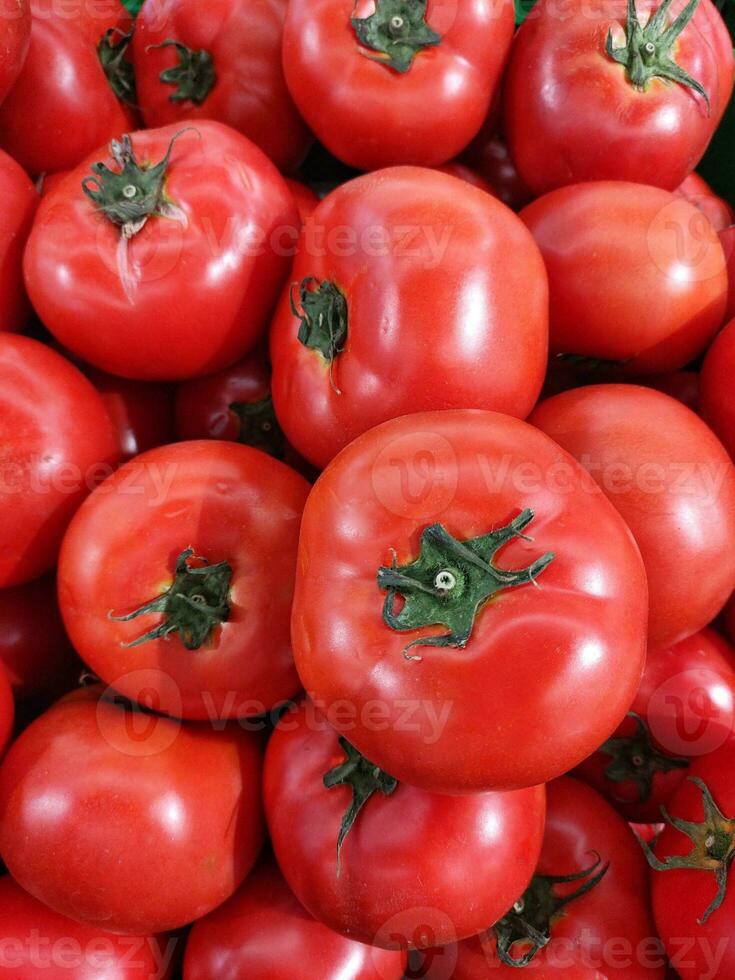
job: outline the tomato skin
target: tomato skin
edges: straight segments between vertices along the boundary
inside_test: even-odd
[[[214,977],[246,977],[250,980],[399,980],[403,976],[404,956],[400,951],[378,949],[337,934],[310,916],[291,892],[272,859],[265,858],[230,900],[194,926],[188,941],[184,966],[184,980],[210,980]]]
[[[29,51],[22,70],[11,91],[0,107],[0,145],[32,175],[72,168],[96,148],[134,128],[132,110],[116,99],[99,61],[96,46],[108,29],[125,27],[125,10],[113,4],[94,5],[85,2],[72,6],[72,12],[40,0],[30,0],[33,14]]]
[[[0,216],[0,331],[17,331],[23,327],[28,317],[29,307],[23,284],[22,261],[24,245],[30,232],[38,202],[36,190],[28,177],[19,165],[8,155],[0,150],[0,195],[4,203]]]
[[[173,393],[167,385],[132,381],[87,368],[87,375],[101,395],[110,417],[118,432],[122,460],[126,461],[150,449],[172,442],[174,438]]]
[[[724,256],[717,234],[701,211],[687,201],[656,188],[617,182],[594,182],[561,188],[533,202],[520,213],[543,253],[550,285],[550,345],[552,353],[576,355],[619,362],[627,375],[672,371],[684,366],[705,349],[722,323],[728,290]]]
[[[674,192],[677,196],[683,197],[702,211],[718,233],[735,223],[735,211],[727,202],[716,194],[704,179],[694,171],[685,180]]]
[[[731,387],[733,372],[735,368],[735,319],[729,322],[716,338],[705,358],[700,377],[700,399],[703,416],[721,440],[730,453],[731,457],[735,458],[735,407],[733,403]]]
[[[496,198],[501,199],[489,182],[465,164],[455,160],[435,168],[439,171],[463,180]]]
[[[302,226],[313,213],[319,203],[319,198],[315,192],[301,181],[290,178],[286,178],[286,183],[290,190],[294,198],[297,208],[299,214],[300,222]]]
[[[547,815],[545,835],[538,868],[540,874],[565,876],[589,868],[598,856],[610,866],[605,876],[594,889],[572,901],[551,927],[551,941],[523,970],[539,980],[664,980],[665,957],[657,939],[650,909],[646,861],[630,829],[601,796],[577,780],[566,777],[550,783],[547,788]],[[492,931],[459,944],[458,949],[443,951],[447,958],[457,954],[457,966],[452,980],[482,980],[496,976],[505,980],[518,975],[518,969],[499,962],[495,949],[495,938]],[[441,971],[429,972],[428,977],[441,977]],[[647,955],[638,955],[645,948]]]
[[[308,277],[334,282],[346,299],[348,310],[347,340],[329,367],[323,355],[298,341],[299,318],[293,314],[288,290],[281,298],[270,333],[274,405],[285,434],[296,450],[321,469],[351,440],[378,423],[409,413],[435,409],[486,408],[525,418],[540,393],[546,364],[548,313],[546,275],[539,253],[520,221],[504,206],[480,190],[443,173],[416,168],[397,168],[357,178],[331,192],[304,227],[290,281],[300,283]],[[335,249],[328,244],[350,228],[350,243]]]
[[[0,104],[4,100],[19,75],[26,57],[30,41],[31,29],[31,14],[28,0],[19,0],[14,6],[13,14],[6,8],[0,21]]]
[[[237,360],[254,346],[290,264],[288,251],[298,220],[292,196],[274,166],[249,140],[217,122],[199,121],[195,130],[182,135],[174,145],[165,186],[166,194],[188,217],[186,228],[177,220],[152,217],[128,245],[129,292],[118,264],[119,227],[101,217],[80,186],[93,163],[103,158],[111,169],[116,166],[105,150],[94,153],[43,199],[25,253],[25,277],[30,298],[44,323],[63,345],[102,371],[138,380],[176,380],[216,371]],[[181,126],[132,133],[133,146],[139,161],[161,162]]]
[[[260,792],[261,740],[234,727],[216,731],[156,716],[131,713],[120,696],[87,687],[63,698],[19,736],[0,768],[0,848],[5,862],[19,885],[58,913],[112,932],[140,935],[169,931],[201,917],[232,895],[256,860],[263,838]]]
[[[642,682],[631,708],[645,723],[654,746],[665,755],[681,759],[694,759],[720,747],[732,731],[735,718],[735,650],[713,630],[706,629],[676,644],[649,651]],[[612,759],[609,753],[597,752],[575,769],[575,774],[598,790],[629,822],[654,824],[661,819],[661,805],[666,807],[688,773],[686,768],[654,773],[649,800],[642,801],[635,781],[616,782],[607,777],[606,770]],[[636,728],[633,719],[627,717],[612,737],[632,736]]]
[[[153,698],[150,707],[176,717],[211,720],[258,715],[298,692],[299,684],[291,653],[289,619],[300,519],[309,484],[286,466],[256,450],[226,442],[203,441],[176,444],[152,450],[121,467],[80,510],[65,537],[59,563],[59,603],[70,638],[82,658],[99,677],[132,700]],[[230,615],[197,650],[186,649],[177,634],[148,640],[140,646],[129,646],[165,620],[161,613],[149,613],[127,622],[115,621],[108,614],[124,616],[165,592],[171,586],[176,558],[188,547],[211,564],[227,561],[233,570],[229,590]]]
[[[505,793],[443,796],[401,782],[389,797],[377,792],[366,802],[342,846],[339,877],[336,873],[336,845],[342,819],[351,802],[351,789],[345,784],[326,789],[322,777],[346,758],[335,731],[304,702],[280,721],[268,745],[264,773],[264,804],[274,852],[282,872],[297,898],[312,915],[340,934],[385,948],[418,947],[439,944],[477,932],[513,903],[529,881],[540,850],[545,812],[545,790],[542,785]]]
[[[629,525],[638,543],[648,575],[650,604],[649,645],[663,646],[685,638],[710,623],[725,603],[735,584],[735,558],[729,543],[735,533],[735,471],[724,448],[704,422],[678,402],[655,390],[631,385],[606,384],[571,390],[539,404],[529,420],[584,464]]]
[[[36,980],[40,976],[54,980],[161,980],[170,973],[163,969],[171,956],[166,939],[149,936],[124,937],[76,922],[51,910],[24,891],[8,874],[0,878],[0,932],[4,938],[3,950],[0,954],[0,977],[16,980]]]
[[[727,106],[733,86],[732,45],[726,27],[711,0],[702,0],[689,24],[680,35],[673,52],[676,63],[701,83],[710,96],[711,114],[701,97],[685,86],[655,79],[641,92],[628,80],[624,66],[617,63],[604,50],[610,28],[616,48],[622,46],[626,19],[626,0],[572,0],[561,9],[551,0],[540,0],[517,34],[504,87],[505,129],[510,149],[522,178],[536,195],[582,181],[613,180],[635,182],[675,190],[697,166]],[[660,4],[657,0],[637,0],[638,14],[642,24]],[[679,0],[672,5],[670,17],[678,16],[686,2]]]
[[[642,564],[627,527],[573,461],[540,433],[521,421],[493,413],[461,411],[421,414],[394,420],[364,434],[339,455],[317,481],[304,511],[292,621],[292,637],[297,668],[308,694],[327,707],[347,701],[357,717],[332,720],[367,758],[397,778],[435,792],[473,792],[536,785],[570,769],[598,747],[622,719],[640,682],[645,654],[646,586]],[[526,506],[536,514],[528,532],[534,541],[510,541],[497,559],[502,569],[522,568],[547,551],[557,555],[533,587],[502,590],[480,611],[465,650],[420,646],[409,651],[423,658],[419,662],[406,659],[405,646],[428,631],[399,632],[389,627],[380,616],[387,594],[376,585],[377,568],[390,564],[393,550],[400,565],[418,556],[421,532],[436,521],[461,541],[503,526]],[[364,717],[373,701],[383,706],[389,740]],[[486,719],[498,719],[490,730]]]
[[[5,449],[1,474],[5,491],[0,497],[0,588],[23,584],[39,577],[54,565],[65,527],[86,495],[116,464],[118,457],[117,438],[100,396],[78,370],[56,352],[32,339],[0,332],[0,441]]]
[[[192,120],[217,120],[241,132],[263,150],[281,171],[290,172],[301,162],[312,139],[288,92],[281,62],[281,44],[287,0],[270,0],[255,5],[245,0],[209,0],[205,11],[198,0],[180,0],[174,5],[168,0],[147,0],[136,21],[136,30],[132,47],[138,94],[145,126],[151,128]],[[171,38],[196,51],[205,50],[211,55],[217,79],[213,89],[199,106],[191,100],[172,102],[171,95],[176,93],[176,86],[160,81],[161,73],[180,64],[174,48],[153,48]]]
[[[288,5],[283,42],[283,62],[287,84],[302,115],[320,141],[343,162],[364,171],[399,165],[435,166],[447,162],[464,149],[481,127],[504,69],[514,30],[514,7],[509,0],[494,4],[481,0],[461,0],[450,9],[435,0],[429,0],[425,21],[442,36],[439,45],[421,50],[405,74],[372,59],[359,44],[349,18],[369,16],[373,9],[363,0],[355,8],[351,0],[293,0]]]
[[[725,323],[735,317],[735,224],[720,232],[720,239],[726,256],[729,288],[727,308],[725,316]]]

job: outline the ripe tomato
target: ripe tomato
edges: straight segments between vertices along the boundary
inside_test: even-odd
[[[47,576],[34,582],[14,588],[0,589],[0,660],[8,673],[15,694],[19,701],[31,700],[49,703],[72,689],[78,680],[82,669],[81,663],[75,656],[65,632],[58,607],[54,576]]]
[[[0,879],[0,933],[3,938],[0,950],[0,976],[12,980],[71,980],[154,980],[162,980],[167,975],[176,940],[146,936],[121,936],[79,923],[53,911],[24,891],[8,874]]]
[[[220,123],[199,121],[195,131],[173,127],[139,132],[112,147],[113,156],[98,164],[102,151],[88,158],[43,199],[25,253],[25,272],[29,295],[42,320],[64,346],[102,370],[139,380],[173,380],[216,371],[253,348],[291,262],[281,234],[292,239],[298,218],[291,194],[273,165],[251,142]]]
[[[661,805],[667,805],[687,774],[690,760],[719,748],[735,727],[735,650],[713,630],[707,629],[674,645],[649,651],[642,683],[627,718],[603,747],[575,770],[575,774],[595,787],[629,822],[654,823],[661,818]]]
[[[165,385],[133,381],[117,377],[92,369],[86,369],[87,375],[102,397],[109,415],[118,432],[122,460],[127,460],[147,450],[174,441],[173,392]]]
[[[697,166],[728,104],[733,85],[733,52],[729,34],[712,0],[674,0],[673,4],[659,0],[573,0],[561,7],[552,0],[540,0],[515,39],[504,91],[506,132],[513,157],[523,180],[537,194],[580,181],[612,180],[637,182],[675,190]]]
[[[59,599],[67,630],[78,652],[96,674],[131,699],[177,717],[213,720],[258,715],[299,691],[299,685],[290,648],[289,621],[301,513],[309,488],[305,480],[286,466],[253,449],[231,443],[202,441],[159,447],[131,461],[116,472],[79,512],[66,534],[59,563]]]
[[[290,171],[301,162],[312,138],[292,101],[282,72],[281,45],[287,0],[269,0],[255,5],[247,0],[209,0],[204,10],[200,0],[146,0],[137,19],[132,51],[139,102],[146,127],[156,127],[196,119],[217,120],[243,133],[266,153],[281,171]]]
[[[717,235],[705,216],[689,202],[656,188],[617,182],[592,183],[562,188],[530,204],[521,214],[540,248],[548,269],[550,292],[550,346],[553,353],[619,362],[627,373],[642,374],[680,369],[704,350],[722,323],[728,290],[724,253]]]
[[[291,277],[296,286],[282,296],[272,329],[273,397],[277,415],[289,440],[300,453],[321,469],[347,443],[377,423],[409,413],[431,409],[486,408],[525,418],[540,393],[546,364],[548,311],[546,274],[538,250],[519,219],[489,195],[442,173],[415,168],[398,168],[361,177],[336,189],[321,204],[303,230]]]
[[[80,372],[56,352],[34,340],[0,332],[0,443],[3,447],[0,476],[0,588],[32,581],[53,566],[67,524],[86,495],[112,468],[118,458],[117,438],[101,398]]]
[[[487,129],[484,127],[462,155],[462,159],[492,186],[496,196],[514,210],[519,210],[534,197],[521,178],[504,140],[498,136],[495,127]]]
[[[526,973],[539,980],[663,980],[666,960],[652,920],[645,859],[629,827],[597,793],[574,779],[562,778],[547,786],[547,819],[543,845],[536,875],[522,899],[485,933],[437,953],[427,977],[479,980],[495,977],[506,980]],[[442,972],[443,963],[457,961],[454,973]],[[520,975],[517,970],[527,956],[532,957]]]
[[[726,256],[729,286],[727,310],[725,316],[726,322],[735,317],[735,224],[720,232],[720,239]]]
[[[30,42],[31,28],[31,14],[28,0],[18,0],[13,5],[12,9],[6,8],[0,18],[0,102],[1,104],[14,84],[24,64]]]
[[[299,110],[320,141],[337,157],[357,169],[369,170],[401,164],[436,166],[454,158],[478,132],[496,92],[511,43],[514,27],[514,8],[511,0],[500,0],[495,5],[484,0],[461,0],[450,6],[435,0],[416,0],[411,5],[399,0],[319,0],[291,0],[288,6],[283,41],[283,61],[287,84]]]
[[[11,157],[0,150],[0,194],[3,204],[0,214],[0,331],[15,331],[23,328],[28,316],[28,305],[23,284],[22,259],[24,246],[32,225],[38,202],[38,196],[32,183],[24,172]]]
[[[727,978],[735,975],[735,947],[730,940],[735,903],[735,891],[727,880],[735,849],[735,741],[731,739],[718,750],[697,760],[670,803],[667,825],[649,856],[651,866],[653,907],[657,929],[666,947],[672,965],[683,980],[700,980],[704,976]]]
[[[56,912],[109,931],[139,935],[176,929],[204,915],[231,896],[255,862],[263,839],[259,781],[261,765],[260,739],[231,727],[219,732],[131,709],[121,696],[95,687],[78,690],[55,704],[18,737],[0,768],[0,852],[18,884]]]
[[[698,173],[691,173],[674,193],[678,196],[683,197],[702,211],[707,217],[712,226],[718,233],[731,225],[735,224],[735,212],[726,201],[714,193],[712,189]]]
[[[294,198],[299,215],[301,226],[312,215],[319,203],[319,197],[306,185],[300,181],[289,178],[286,178],[286,182]]]
[[[116,3],[88,3],[56,4],[41,0],[29,0],[33,17],[29,51],[22,70],[10,93],[0,107],[0,143],[32,176],[75,167],[86,155],[133,127],[135,92],[131,66],[126,62],[129,20],[123,7]]]
[[[700,401],[703,416],[720,438],[732,457],[735,458],[735,402],[733,401],[731,385],[735,366],[735,318],[725,328],[716,338],[705,359],[700,376]]]
[[[269,742],[264,773],[264,802],[273,848],[284,877],[301,903],[316,918],[342,935],[385,948],[426,947],[474,934],[510,906],[530,880],[540,849],[544,826],[545,792],[543,785],[509,792],[453,796],[438,795],[397,780],[365,758],[315,713],[313,705],[303,703],[283,717]],[[383,737],[394,737],[387,725]]]
[[[228,902],[194,925],[188,941],[184,966],[184,980],[211,980],[215,977],[246,978],[250,980],[332,980],[399,980],[403,977],[404,955],[399,951],[374,948],[338,934],[311,917],[296,899],[271,859],[264,859]]]
[[[407,416],[371,430],[342,452],[316,483],[304,512],[292,625],[294,655],[306,691],[326,707],[345,701],[353,707],[349,730],[339,717],[333,722],[370,759],[397,778],[436,792],[471,792],[536,785],[570,769],[600,745],[623,718],[641,678],[645,653],[646,587],[643,567],[628,528],[576,463],[545,436],[521,421],[488,412],[458,411]],[[387,722],[381,730],[371,723],[373,703]]]
[[[632,529],[642,555],[648,575],[650,605],[649,644],[654,647],[672,644],[703,628],[717,615],[735,587],[735,555],[730,543],[735,537],[735,469],[721,444],[701,419],[674,399],[654,390],[637,386],[606,384],[571,390],[541,403],[529,420],[582,462]]]

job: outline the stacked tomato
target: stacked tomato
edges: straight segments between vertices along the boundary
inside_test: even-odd
[[[733,50],[725,19],[710,0],[260,0],[0,0],[0,920],[0,976],[20,980],[480,980],[521,975],[543,980],[735,980],[735,611],[735,186]],[[710,142],[730,159],[718,170]],[[702,163],[723,197],[696,172]]]

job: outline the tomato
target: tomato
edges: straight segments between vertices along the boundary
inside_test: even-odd
[[[645,653],[646,587],[642,563],[627,527],[576,463],[546,437],[523,422],[493,413],[461,411],[413,415],[387,423],[361,436],[336,458],[315,485],[304,512],[292,623],[293,655],[306,690],[320,705],[350,704],[351,717],[333,720],[363,754],[397,778],[436,792],[471,792],[536,785],[570,769],[606,740],[626,713],[640,681]],[[372,724],[372,706],[377,704],[384,727]]]
[[[23,586],[0,589],[0,660],[8,673],[16,697],[21,701],[28,700],[50,702],[71,690],[79,679],[82,666],[75,656],[65,632],[58,607],[55,577],[48,576]]]
[[[342,935],[387,948],[432,946],[473,934],[498,916],[517,898],[530,880],[540,849],[544,826],[545,792],[543,785],[504,793],[447,796],[431,793],[395,779],[363,756],[314,712],[314,706],[303,703],[282,717],[269,743],[264,770],[264,804],[274,852],[286,880],[303,906],[316,918]],[[393,731],[385,726],[382,738],[393,737]]]
[[[177,717],[217,720],[261,714],[300,690],[290,648],[289,621],[300,519],[309,484],[285,465],[249,447],[224,442],[202,441],[161,447],[135,458],[116,472],[79,511],[65,538],[59,562],[59,599],[65,623],[75,648],[96,675],[131,699]]]
[[[674,399],[651,389],[630,385],[607,384],[572,390],[541,403],[529,420],[582,462],[626,521],[636,538],[647,571],[650,603],[649,640],[651,647],[672,644],[703,628],[716,616],[735,587],[735,555],[730,543],[735,535],[735,470],[725,450],[707,426],[697,416]]]
[[[54,911],[105,930],[138,935],[172,930],[203,916],[232,895],[256,860],[263,836],[259,781],[261,765],[260,739],[231,727],[218,732],[131,709],[120,695],[88,687],[62,699],[18,737],[0,768],[0,852],[18,884]]]
[[[683,199],[656,188],[617,182],[595,182],[556,190],[526,207],[521,215],[540,248],[546,262],[550,288],[550,346],[553,353],[617,362],[629,375],[679,370],[705,349],[722,323],[728,289],[724,255],[718,236],[701,211]]]
[[[681,370],[655,375],[651,375],[640,379],[641,383],[667,394],[676,399],[693,411],[699,413],[700,393],[700,375],[697,371]]]
[[[294,198],[299,215],[301,226],[312,215],[319,203],[319,197],[305,184],[299,181],[287,177],[286,182]]]
[[[338,934],[311,917],[293,895],[272,860],[265,859],[228,902],[195,924],[188,941],[184,969],[184,980],[210,980],[214,977],[241,977],[250,980],[402,980],[404,957],[401,952],[374,948]]]
[[[298,221],[294,202],[282,178],[260,150],[240,135],[218,123],[199,121],[195,130],[173,127],[139,132],[113,146],[113,155],[97,165],[101,151],[84,162],[43,199],[25,253],[26,282],[33,305],[46,326],[65,347],[102,370],[138,380],[174,380],[215,371],[243,356],[256,342],[290,264],[286,238],[292,238]]]
[[[51,910],[24,891],[8,874],[0,879],[0,933],[3,937],[0,953],[0,977],[16,980],[36,980],[40,977],[53,980],[161,980],[167,975],[175,941],[148,936],[120,936],[78,923]]]
[[[735,224],[720,232],[720,239],[724,249],[727,261],[728,280],[729,286],[727,310],[725,316],[725,322],[735,317]]]
[[[735,404],[733,403],[731,386],[733,374],[735,370],[735,318],[725,328],[716,338],[705,359],[700,376],[700,400],[703,417],[712,427],[730,453],[735,459]]]
[[[10,93],[0,107],[0,144],[32,175],[73,168],[88,154],[132,127],[135,98],[132,70],[125,60],[129,25],[124,8],[116,3],[93,3],[51,4],[44,0],[29,0],[33,15],[29,50],[24,66]]]
[[[642,683],[626,719],[602,748],[576,769],[575,773],[596,788],[630,822],[654,823],[661,818],[661,805],[667,805],[686,775],[690,760],[719,748],[733,730],[735,719],[735,650],[713,630],[708,629],[673,645],[649,651]]]
[[[434,169],[439,171],[461,179],[474,186],[499,199],[499,196],[489,182],[465,164],[455,160]]]
[[[117,429],[122,459],[127,460],[147,450],[174,441],[173,393],[166,385],[132,381],[87,368],[87,375],[101,395],[109,415]]]
[[[54,565],[66,526],[86,494],[113,469],[118,457],[117,439],[101,398],[79,371],[53,350],[33,340],[0,332],[0,444],[3,448],[0,483],[0,588],[32,581]]]
[[[648,843],[653,843],[665,827],[664,823],[643,824],[641,823],[630,823],[629,825],[638,838],[642,841]]]
[[[537,874],[521,901],[508,909],[502,919],[480,936],[438,952],[427,976],[439,980],[451,976],[456,980],[485,980],[489,977],[507,978],[526,975],[547,980],[664,980],[665,958],[652,921],[645,857],[628,826],[597,793],[576,780],[563,778],[547,786],[547,822]],[[443,962],[457,960],[454,973],[442,973]],[[519,962],[530,955],[530,961],[518,975]]]
[[[494,127],[489,129],[484,127],[463,154],[463,159],[482,177],[492,186],[497,197],[514,210],[519,210],[532,199],[533,195],[526,186],[519,174],[505,141],[497,135]]]
[[[719,233],[729,226],[735,224],[735,212],[726,201],[714,193],[712,189],[698,173],[691,173],[676,190],[675,194],[684,198],[697,207],[705,214],[715,230]]]
[[[514,29],[514,8],[511,0],[500,0],[495,5],[484,0],[461,0],[450,6],[435,0],[418,0],[410,5],[400,0],[357,0],[290,0],[283,38],[283,62],[287,84],[300,112],[320,141],[338,158],[361,171],[403,164],[435,166],[453,159],[478,132],[496,92],[506,61]]]
[[[516,36],[504,90],[505,128],[512,155],[522,178],[535,195],[581,181],[615,180],[635,182],[675,190],[697,166],[728,104],[733,86],[733,54],[730,36],[712,0],[674,0],[674,4],[652,0],[571,0],[561,8],[552,0],[540,0]]]
[[[24,64],[30,42],[31,28],[31,14],[28,0],[17,0],[11,7],[5,9],[0,20],[0,102],[1,104],[14,84]]]
[[[301,162],[312,138],[294,105],[285,83],[281,59],[281,44],[287,0],[269,0],[255,5],[247,0],[209,0],[204,11],[200,0],[147,0],[137,18],[132,50],[139,101],[146,127],[156,127],[189,120],[217,120],[243,133],[266,153],[281,171],[290,171]]]
[[[735,847],[735,784],[735,742],[731,739],[718,750],[697,760],[670,803],[668,825],[659,838],[649,859],[651,866],[653,908],[657,929],[666,947],[672,966],[683,980],[700,980],[704,976],[725,978],[735,975],[735,948],[731,940],[735,892],[727,880]]]
[[[540,393],[546,362],[548,309],[546,275],[538,250],[520,221],[508,209],[487,194],[446,174],[415,168],[398,168],[357,178],[331,192],[304,227],[291,276],[294,286],[281,297],[271,333],[274,405],[288,439],[300,453],[321,469],[347,443],[377,423],[409,413],[433,409],[486,408],[525,418]]]
[[[23,249],[32,225],[38,201],[36,190],[27,176],[11,157],[0,150],[0,194],[4,205],[0,213],[0,331],[15,331],[24,327],[29,311],[23,283],[22,263]]]

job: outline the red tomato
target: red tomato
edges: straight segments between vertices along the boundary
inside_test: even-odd
[[[299,684],[291,654],[289,620],[301,513],[310,486],[286,466],[253,449],[231,443],[202,441],[159,447],[129,462],[100,487],[76,516],[66,536],[59,562],[59,599],[68,632],[78,652],[95,673],[126,696],[175,717],[216,720],[260,714],[299,691]]]
[[[641,823],[630,823],[629,825],[638,838],[642,841],[648,843],[653,843],[665,827],[664,823],[643,824]]]
[[[640,374],[670,371],[683,367],[706,348],[723,321],[728,289],[724,254],[717,235],[705,216],[689,202],[656,188],[613,182],[573,185],[547,195],[525,208],[521,215],[541,249],[548,271],[550,291],[550,344],[552,353],[618,362],[627,373]]]
[[[297,220],[294,202],[282,178],[260,150],[239,134],[219,123],[200,121],[193,131],[173,127],[139,132],[114,146],[114,156],[97,165],[103,150],[88,158],[42,201],[26,250],[25,271],[29,296],[44,323],[64,346],[102,370],[139,380],[173,380],[216,371],[237,359],[256,343],[290,263],[285,237],[292,239]]]
[[[312,215],[319,203],[319,197],[310,188],[300,181],[289,178],[286,178],[286,182],[294,198],[298,210],[301,226]]]
[[[563,778],[547,786],[548,795],[546,828],[541,856],[533,882],[521,900],[493,928],[456,946],[438,952],[427,976],[439,980],[450,976],[455,980],[484,980],[496,976],[501,980],[526,975],[541,980],[660,980],[665,975],[665,957],[655,931],[650,910],[645,857],[628,826],[597,793],[576,780]],[[522,973],[506,960],[517,961],[532,953],[532,958]],[[531,937],[534,929],[550,942],[541,948]],[[442,973],[442,963],[456,959],[455,973]]]
[[[273,397],[277,415],[289,440],[300,453],[321,469],[347,443],[377,423],[409,413],[431,409],[486,408],[525,418],[540,393],[546,363],[548,310],[546,276],[538,250],[520,221],[508,209],[487,194],[442,173],[414,168],[399,168],[358,178],[331,192],[304,227],[291,276],[294,286],[281,299],[272,328]]]
[[[654,823],[661,818],[661,805],[667,805],[687,774],[690,760],[719,748],[735,728],[735,650],[713,630],[707,629],[674,645],[649,651],[642,683],[626,719],[603,747],[576,769],[575,773],[596,788],[629,822]]]
[[[79,371],[53,350],[33,340],[0,332],[0,444],[3,450],[0,471],[0,588],[29,582],[53,567],[64,530],[82,500],[100,480],[109,474],[118,458],[117,438],[101,398]]]
[[[728,104],[733,85],[733,52],[729,34],[712,0],[674,0],[672,5],[656,0],[572,0],[561,7],[553,0],[540,0],[517,34],[505,85],[505,127],[511,152],[524,182],[537,194],[580,181],[613,180],[637,182],[675,190],[697,166]]]
[[[161,980],[168,974],[175,941],[148,936],[119,936],[75,921],[51,910],[21,889],[11,876],[0,877],[0,933],[3,938],[0,950],[0,976],[13,980],[89,980]]]
[[[31,14],[28,0],[17,0],[12,6],[5,9],[0,18],[0,103],[4,100],[18,77],[25,61],[30,41],[31,29]]]
[[[696,173],[691,173],[674,193],[678,196],[683,197],[702,211],[707,217],[714,229],[719,233],[729,226],[735,224],[735,212],[726,201],[714,193],[712,189],[702,177]]]
[[[500,199],[500,195],[496,193],[494,189],[489,182],[465,164],[455,160],[434,169],[458,178],[484,191],[494,197]]]
[[[703,628],[716,616],[735,587],[735,553],[730,545],[735,538],[735,470],[725,450],[707,426],[696,415],[675,400],[659,392],[634,385],[594,385],[563,393],[540,404],[529,420],[582,462],[632,529],[648,574],[650,606],[649,642],[652,647],[671,644]]]
[[[22,260],[25,243],[30,232],[38,202],[36,190],[27,176],[11,157],[0,150],[0,196],[4,204],[0,212],[0,331],[15,331],[24,327],[29,311],[23,283]]]
[[[735,370],[735,320],[734,318],[716,338],[705,359],[700,376],[700,400],[703,417],[711,426],[729,451],[731,456],[735,458],[735,401],[732,396],[732,381]]]
[[[95,149],[132,128],[135,93],[131,69],[124,59],[129,18],[120,4],[83,2],[68,4],[49,3],[45,0],[29,0],[33,15],[29,51],[20,76],[0,108],[0,144],[32,175],[72,168]]]
[[[206,914],[233,894],[256,860],[263,839],[259,783],[261,763],[260,740],[232,727],[219,732],[131,709],[121,696],[87,687],[63,698],[18,737],[0,768],[0,850],[11,873],[22,887],[56,912],[110,931],[136,935],[173,930]]]
[[[312,138],[292,101],[284,79],[281,56],[281,44],[287,0],[268,0],[255,4],[247,0],[209,0],[204,8],[200,0],[147,0],[137,18],[132,48],[138,96],[146,127],[156,127],[189,120],[217,120],[243,133],[266,153],[280,170],[290,171],[301,162]]]
[[[725,316],[725,322],[735,317],[735,225],[720,231],[720,238],[727,260],[728,281],[729,285],[728,300],[727,308]]]
[[[398,0],[318,0],[290,0],[284,30],[283,61],[287,83],[300,112],[320,141],[337,157],[357,169],[368,170],[402,164],[437,166],[455,157],[478,132],[496,92],[511,43],[514,27],[514,8],[511,0],[461,0],[449,6],[437,0],[417,0],[412,5]]]
[[[315,706],[303,703],[283,717],[269,742],[264,773],[264,803],[274,851],[284,876],[300,902],[316,919],[345,936],[386,948],[434,946],[475,933],[509,907],[529,882],[541,847],[546,794],[543,785],[509,792],[453,796],[438,795],[396,780],[360,754],[313,711]],[[393,737],[391,728],[384,727],[383,738]]]
[[[534,197],[521,178],[504,140],[497,135],[495,127],[483,128],[463,154],[463,159],[493,187],[496,196],[514,210],[519,210]]]
[[[132,381],[87,368],[87,375],[101,395],[110,417],[118,432],[122,460],[127,460],[145,451],[173,441],[174,431],[173,393],[166,385]]]
[[[350,704],[350,719],[335,717],[332,722],[370,759],[397,778],[436,792],[470,792],[535,785],[571,769],[604,741],[621,721],[640,682],[645,652],[646,590],[643,566],[627,527],[576,463],[545,436],[521,421],[492,413],[463,411],[413,415],[385,424],[361,436],[337,457],[315,485],[304,512],[292,625],[294,655],[304,687],[321,705]],[[372,724],[372,705],[377,705],[384,727]]]
[[[78,681],[83,666],[75,656],[65,632],[58,607],[55,578],[48,576],[26,585],[0,590],[0,659],[6,668],[17,699],[50,702],[71,690]]]
[[[697,760],[670,804],[668,825],[658,839],[649,861],[655,869],[651,872],[653,906],[657,929],[666,947],[672,966],[683,980],[700,980],[705,976],[725,979],[735,975],[735,946],[731,941],[733,915],[735,911],[735,890],[726,881],[735,848],[735,741],[731,739],[718,750]]]
[[[641,383],[667,394],[679,401],[693,411],[699,414],[700,402],[700,375],[697,371],[681,370],[656,375],[652,375],[639,379]]]
[[[333,980],[400,980],[403,976],[404,956],[401,952],[371,947],[332,931],[310,916],[293,895],[273,862],[266,858],[228,902],[195,924],[188,941],[184,969],[184,980],[212,980],[216,977],[246,978],[250,980]]]

